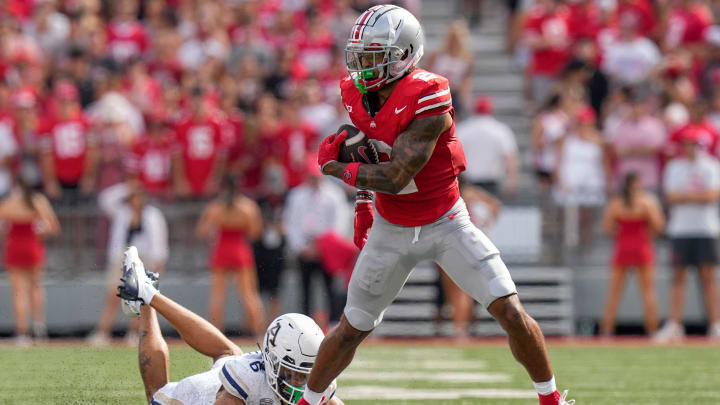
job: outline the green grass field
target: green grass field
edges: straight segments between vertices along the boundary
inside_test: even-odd
[[[508,349],[502,344],[383,344],[373,343],[362,347],[354,363],[339,380],[339,394],[348,405],[390,404],[483,404],[487,405],[514,404],[537,404],[532,387],[523,369],[514,362]],[[720,347],[708,345],[671,346],[663,347],[646,345],[639,343],[611,345],[582,345],[550,344],[550,351],[560,389],[568,389],[579,405],[720,404]],[[60,405],[81,404],[143,404],[142,386],[137,369],[137,350],[121,347],[96,349],[86,348],[78,344],[53,345],[21,349],[7,345],[0,345],[0,404]],[[183,345],[171,345],[171,379],[176,380],[207,369],[210,361]]]

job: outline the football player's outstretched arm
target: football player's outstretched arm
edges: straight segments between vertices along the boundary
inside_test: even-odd
[[[363,164],[359,166],[357,174],[356,187],[392,194],[398,194],[424,166],[430,158],[440,135],[452,126],[452,119],[449,113],[415,119],[395,140],[390,161],[377,164]],[[347,163],[330,162],[322,170],[326,173],[342,179],[343,172]]]
[[[220,358],[232,355],[238,355],[243,353],[241,349],[233,343],[216,328],[206,320],[181,305],[159,293],[152,298],[150,305],[159,313],[165,317],[178,332],[183,340],[190,346],[197,351],[211,358],[215,361]]]

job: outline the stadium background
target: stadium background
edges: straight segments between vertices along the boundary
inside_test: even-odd
[[[154,121],[169,123],[169,135],[197,90],[224,131],[223,152],[228,158],[226,172],[241,177],[242,191],[255,198],[263,197],[263,181],[273,169],[280,167],[280,187],[285,191],[302,182],[302,171],[291,159],[311,154],[320,138],[347,119],[338,103],[336,83],[343,74],[342,49],[346,28],[370,2],[213,2],[201,8],[199,2],[151,1],[136,9],[129,5],[127,18],[104,1],[42,2],[8,1],[3,21],[2,90],[0,100],[6,131],[17,125],[16,113],[27,102],[39,122],[53,107],[63,83],[73,84],[90,123],[85,135],[98,154],[95,175],[86,191],[69,190],[52,201],[64,229],[60,236],[48,240],[47,276],[48,326],[51,335],[82,334],[94,326],[102,300],[108,220],[99,210],[96,197],[101,190],[125,178],[146,174],[130,162],[143,158],[137,147]],[[504,206],[501,217],[490,232],[511,268],[532,278],[529,282],[558,287],[539,291],[536,316],[547,317],[548,334],[593,334],[601,313],[608,276],[611,241],[601,233],[598,220],[580,231],[570,207],[551,212],[542,206],[542,191],[533,174],[535,152],[531,144],[531,128],[537,103],[530,100],[526,90],[533,79],[528,50],[523,48],[523,28],[514,29],[504,2],[484,1],[480,15],[474,15],[474,2],[409,1],[403,4],[421,17],[427,39],[425,67],[432,54],[443,50],[449,25],[462,14],[469,15],[470,28],[462,38],[472,55],[471,87],[456,91],[460,122],[473,114],[473,103],[478,95],[488,96],[494,103],[494,115],[513,130],[519,149],[520,172],[514,192],[499,194]],[[169,257],[163,282],[167,291],[201,314],[205,312],[208,244],[194,237],[193,226],[205,202],[218,190],[182,196],[166,166],[159,169],[163,183],[151,192],[151,200],[167,218],[170,231]],[[413,291],[406,298],[414,312],[408,316],[400,305],[389,313],[390,321],[397,312],[398,325],[379,332],[388,334],[431,335],[438,331],[419,321],[433,321],[436,293],[432,268],[419,271]],[[598,25],[569,39],[565,52],[571,54],[573,43],[611,31],[622,8],[606,2],[568,2],[576,8],[588,7],[588,21]],[[642,322],[642,310],[634,282],[626,289],[618,317],[621,332],[638,332]],[[666,239],[657,242],[657,287],[661,319],[667,310],[669,253]],[[39,126],[21,142],[11,159],[40,161],[46,148]],[[298,275],[291,255],[282,278],[283,309],[298,310]],[[691,330],[701,332],[705,323],[696,283],[691,276],[687,322]],[[232,295],[228,299],[227,327],[234,332],[243,329],[243,312]],[[0,334],[12,334],[12,316],[8,299],[0,307]],[[263,118],[278,116],[276,133],[258,127]],[[590,246],[578,246],[577,232],[595,234]],[[481,322],[476,334],[497,334],[500,330]],[[686,46],[707,48],[711,56],[714,45],[709,38]],[[660,92],[664,90],[661,78],[649,76],[649,85]],[[252,136],[260,134],[261,153],[253,149]],[[519,6],[517,15],[529,16],[531,5]],[[9,297],[8,284],[0,279],[2,296]],[[166,160],[175,155],[177,145],[168,147]],[[676,57],[680,50],[668,48],[666,58]],[[665,24],[660,14],[653,16],[658,28]],[[663,42],[656,29],[647,35]],[[299,155],[294,149],[301,134]],[[167,50],[180,45],[175,55]],[[257,111],[264,99],[265,111]]]
[[[132,1],[68,0],[5,0],[0,9],[0,136],[17,136],[15,150],[0,142],[0,178],[38,164],[49,150],[41,129],[60,99],[74,99],[71,83],[88,116],[87,137],[98,152],[98,166],[93,181],[51,200],[64,231],[49,240],[46,275],[48,341],[39,340],[31,347],[16,347],[7,272],[0,272],[0,401],[9,404],[122,404],[143,402],[135,349],[123,345],[126,322],[121,315],[114,324],[115,345],[92,349],[84,339],[98,323],[105,291],[109,219],[100,209],[97,196],[107,186],[138,174],[137,159],[144,150],[132,147],[156,121],[172,124],[191,103],[196,88],[226,129],[222,147],[231,159],[226,170],[240,177],[244,194],[260,199],[263,167],[270,185],[297,184],[304,174],[288,161],[291,133],[302,133],[301,149],[311,154],[320,138],[335,130],[344,119],[342,106],[338,106],[336,82],[344,73],[342,52],[345,36],[355,17],[375,2],[362,0],[226,1],[146,0],[135,10]],[[458,18],[470,25],[465,39],[473,65],[469,81],[458,86],[459,121],[472,117],[476,97],[486,95],[494,102],[494,116],[514,130],[520,168],[514,193],[498,193],[504,207],[490,234],[503,253],[531,312],[550,336],[549,348],[560,387],[583,404],[718,404],[717,345],[705,339],[706,323],[697,276],[691,271],[685,320],[690,339],[672,346],[660,345],[642,337],[585,339],[576,336],[595,336],[606,296],[612,245],[597,220],[587,227],[579,225],[574,204],[559,207],[546,197],[534,174],[536,163],[532,134],[538,103],[528,93],[534,75],[522,39],[522,22],[509,16],[508,6],[516,5],[517,17],[529,17],[534,1],[410,0],[397,2],[417,14],[427,34],[426,69],[432,53],[444,50],[447,31]],[[370,341],[359,350],[356,363],[342,379],[340,395],[350,404],[525,404],[537,401],[523,369],[515,363],[502,338],[499,328],[478,307],[471,332],[480,338],[454,340],[446,311],[438,321],[437,271],[427,264],[418,269],[377,335],[394,335],[408,339]],[[648,34],[664,51],[647,84],[653,94],[673,94],[659,103],[656,115],[670,124],[688,108],[660,109],[673,104],[692,105],[700,92],[712,97],[713,85],[698,85],[699,66],[687,67],[687,52],[701,56],[710,72],[719,44],[712,32],[673,45],[665,43],[670,10],[680,3],[691,3],[703,18],[689,18],[708,26],[720,19],[717,1],[582,0],[566,2],[580,15],[580,35],[565,42],[565,52],[587,35],[595,40],[618,22],[622,10],[633,10],[649,28]],[[160,208],[169,225],[169,254],[161,290],[203,316],[207,316],[209,242],[195,238],[195,223],[211,195],[189,196],[178,193],[167,165],[178,149],[169,144],[158,172],[167,181],[151,192],[150,202]],[[618,334],[642,335],[643,312],[635,279],[631,276],[618,315]],[[666,238],[657,239],[657,285],[660,319],[666,318],[670,282],[670,248]],[[176,341],[171,344],[172,380],[206,370],[208,361]],[[289,255],[281,283],[282,311],[301,310],[301,278],[293,256]],[[248,334],[244,311],[233,291],[226,301],[225,328],[234,337]],[[316,308],[325,305],[321,280],[314,280],[313,297]],[[346,234],[350,231],[353,192],[347,190]],[[111,10],[112,3],[128,12],[125,23]],[[276,119],[278,131],[264,131],[261,125]],[[240,337],[243,349],[254,350],[254,340]],[[589,245],[580,245],[582,231],[594,237]],[[577,90],[554,73],[563,90]],[[673,80],[666,80],[662,67],[669,67]],[[92,104],[112,93],[97,109]],[[261,149],[251,146],[259,137]]]

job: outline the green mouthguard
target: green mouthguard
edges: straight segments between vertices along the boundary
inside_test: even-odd
[[[357,88],[361,94],[367,93],[367,89],[365,85],[361,80],[370,80],[375,78],[375,73],[374,69],[366,69],[361,71],[359,77],[356,76],[354,79],[354,83]]]

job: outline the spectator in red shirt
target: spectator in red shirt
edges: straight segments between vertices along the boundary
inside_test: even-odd
[[[226,155],[220,126],[209,107],[205,99],[203,90],[197,87],[191,90],[190,109],[189,114],[178,122],[175,127],[175,142],[177,149],[174,154],[173,163],[173,174],[176,190],[180,196],[205,197],[213,194],[219,189],[220,179],[225,167]]]
[[[142,56],[147,50],[150,44],[147,34],[143,25],[137,20],[138,10],[138,0],[124,0],[118,2],[110,3],[114,8],[115,15],[107,26],[107,34],[108,48],[112,57],[119,61],[126,61],[132,58]]]
[[[78,92],[75,86],[67,82],[61,82],[56,85],[53,95],[56,104],[50,113],[50,117],[42,124],[39,132],[42,139],[41,147],[43,152],[41,156],[45,191],[50,198],[58,199],[64,191],[80,189],[83,193],[89,193],[92,189],[94,182],[95,149],[88,122],[83,113],[78,102]]]
[[[176,29],[165,29],[156,33],[153,38],[154,44],[152,57],[149,59],[148,68],[152,77],[164,84],[171,82],[180,82],[184,72],[184,68],[179,60],[177,51],[182,41],[182,39]]]
[[[665,26],[664,31],[663,45],[666,50],[670,50],[678,47],[685,46],[689,47],[697,55],[700,50],[700,46],[704,44],[704,32],[713,22],[712,14],[703,1],[693,0],[676,0],[669,12],[664,23]]]
[[[529,11],[525,25],[524,33],[525,41],[531,50],[531,60],[529,68],[529,72],[532,83],[532,99],[537,100],[543,100],[547,95],[555,83],[569,59],[571,41],[567,10],[560,0],[538,0],[536,6]]]
[[[241,158],[242,145],[244,136],[244,126],[245,118],[242,112],[237,107],[238,99],[237,94],[237,89],[234,78],[230,75],[226,75],[221,78],[219,85],[220,90],[219,99],[219,108],[217,113],[221,120],[220,120],[223,143],[227,151],[227,164],[228,170],[236,170]]]
[[[333,62],[331,49],[334,44],[332,33],[329,29],[327,23],[323,17],[318,14],[312,14],[308,20],[308,28],[306,33],[299,42],[298,47],[298,59],[308,70],[312,74],[322,73],[330,68]]]
[[[244,127],[244,135],[241,147],[237,170],[243,179],[242,188],[251,192],[256,192],[263,182],[270,181],[277,189],[285,190],[287,186],[287,176],[282,161],[277,152],[281,146],[276,146],[279,142],[278,134],[282,124],[278,118],[279,114],[277,99],[271,93],[266,93],[260,96],[255,109],[256,113],[248,118]],[[266,179],[266,175],[272,178]]]
[[[314,128],[302,122],[299,112],[302,104],[295,97],[282,103],[282,116],[284,120],[284,124],[277,135],[279,148],[276,152],[283,163],[287,176],[288,187],[292,188],[302,183],[306,175],[306,166],[307,157],[319,142],[320,136]]]
[[[619,21],[633,21],[637,30],[637,35],[651,38],[655,38],[656,17],[651,0],[618,0],[616,9],[612,18],[613,25],[617,25]]]
[[[568,26],[570,35],[574,41],[583,38],[595,38],[604,24],[603,17],[603,11],[599,6],[597,0],[579,0],[575,2],[568,2]]]
[[[139,59],[133,59],[127,64],[125,79],[123,85],[123,92],[127,99],[131,102],[144,113],[152,110],[160,104],[162,96],[161,92],[162,90],[159,82],[149,74],[146,64]]]
[[[690,120],[687,124],[675,131],[670,135],[667,153],[670,158],[678,156],[680,152],[681,141],[684,135],[692,132],[696,138],[699,149],[711,155],[717,155],[720,136],[715,130],[713,125],[707,118],[708,105],[705,101],[699,100],[691,105],[690,112]]]
[[[161,196],[167,195],[170,190],[171,178],[171,142],[172,132],[166,114],[160,112],[147,117],[147,134],[139,138],[132,147],[127,162],[127,170],[130,175],[138,178],[146,191],[152,195]]]

